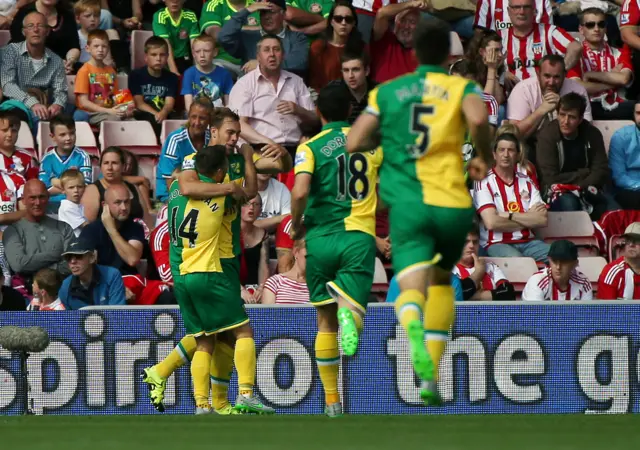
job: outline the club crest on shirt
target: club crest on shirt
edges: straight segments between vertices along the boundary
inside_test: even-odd
[[[231,163],[231,170],[236,174],[240,174],[240,164],[235,162],[233,163]]]
[[[508,211],[512,213],[521,211],[520,210],[520,208],[517,202],[511,201],[513,202],[509,202],[507,206]]]
[[[250,26],[255,26],[257,25],[257,21],[255,17],[252,17],[250,16],[247,21],[247,24]]]
[[[521,199],[524,201],[528,201],[530,200],[530,196],[528,191],[524,190],[523,189],[520,193]]]
[[[4,191],[4,198],[10,199],[14,199],[15,195],[15,191],[8,189]]]
[[[620,17],[620,24],[623,25],[628,23],[630,19],[630,15],[628,14],[621,14]]]
[[[187,30],[183,29],[181,29],[179,34],[179,38],[182,39],[187,39],[188,37],[188,35]]]
[[[312,3],[310,7],[310,11],[313,13],[320,13],[322,10],[322,6],[318,3]]]
[[[532,50],[535,56],[536,55],[542,55],[543,51],[543,44],[540,42],[536,42],[532,44]]]

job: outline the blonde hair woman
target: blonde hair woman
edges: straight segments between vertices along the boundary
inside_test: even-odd
[[[262,295],[261,304],[303,304],[309,302],[309,293],[306,281],[306,246],[304,240],[295,241],[292,253],[294,263],[289,271],[279,274],[273,275],[266,281]]]

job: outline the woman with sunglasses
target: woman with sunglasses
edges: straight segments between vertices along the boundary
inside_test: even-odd
[[[324,37],[318,39],[312,43],[310,51],[309,66],[309,86],[318,92],[331,81],[341,79],[342,75],[340,57],[346,48],[360,50],[365,47],[357,27],[357,18],[355,9],[348,0],[337,0],[331,10],[327,19],[327,26]]]

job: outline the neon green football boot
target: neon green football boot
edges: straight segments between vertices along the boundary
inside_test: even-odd
[[[147,384],[149,391],[149,395],[151,403],[158,412],[164,412],[165,408],[163,404],[164,394],[166,387],[166,380],[159,376],[154,367],[144,368],[141,378],[143,382]]]
[[[359,339],[357,327],[351,310],[345,306],[338,309],[337,316],[341,334],[341,343],[344,354],[348,356],[353,356],[357,351]]]

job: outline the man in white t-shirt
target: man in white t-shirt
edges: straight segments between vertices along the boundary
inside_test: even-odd
[[[522,300],[591,300],[593,296],[592,284],[577,268],[578,264],[578,254],[576,246],[572,242],[565,240],[560,240],[553,243],[549,251],[549,266],[532,275],[525,287],[522,294]]]
[[[270,174],[257,174],[258,184],[258,192],[262,200],[262,212],[259,219],[255,223],[256,227],[264,228],[271,232],[275,230],[285,216],[291,214],[291,194],[286,185],[276,180]]]

